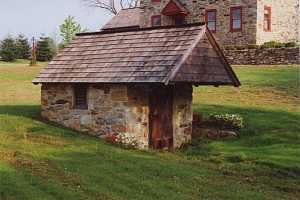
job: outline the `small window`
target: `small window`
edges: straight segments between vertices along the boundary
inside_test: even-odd
[[[161,26],[161,15],[155,15],[151,17],[151,22],[152,26]]]
[[[174,16],[174,22],[176,26],[180,26],[185,24],[185,16],[179,15],[178,16]]]
[[[264,11],[264,31],[269,32],[271,31],[271,7],[265,6]]]
[[[235,32],[242,31],[242,7],[233,7],[231,8],[230,9],[230,30],[231,32]]]
[[[76,109],[80,109],[84,110],[88,109],[87,96],[87,86],[85,85],[75,85],[74,88],[74,108]]]
[[[206,17],[206,23],[209,30],[214,33],[216,32],[217,15],[217,12],[214,8],[213,10],[206,10],[206,14],[205,19]]]

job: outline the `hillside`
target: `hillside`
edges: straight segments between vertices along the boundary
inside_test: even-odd
[[[31,85],[31,80],[45,64],[40,63],[39,67],[29,67],[23,62],[12,64],[0,63],[0,200],[65,199],[203,199],[235,199],[239,200],[260,199],[280,200],[287,199],[300,199],[300,118],[299,71],[300,67],[234,67],[243,85],[241,88],[213,87],[199,87],[194,89],[194,111],[205,115],[209,113],[238,113],[245,118],[247,126],[242,130],[240,138],[221,141],[213,141],[203,140],[195,141],[185,149],[174,152],[163,152],[126,150],[106,143],[99,139],[79,134],[73,131],[57,127],[42,120],[39,115],[40,86]]]

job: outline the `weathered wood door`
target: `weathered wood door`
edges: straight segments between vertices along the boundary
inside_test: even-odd
[[[173,144],[173,137],[172,114],[172,105],[173,91],[171,87],[162,86],[158,87],[158,86],[153,88],[150,97],[150,117],[149,115],[150,121],[150,145],[155,149],[172,148]]]

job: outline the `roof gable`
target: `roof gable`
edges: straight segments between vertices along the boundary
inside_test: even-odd
[[[194,83],[200,85],[230,85],[239,86],[240,83],[232,69],[226,60],[225,56],[222,53],[210,32],[206,28],[205,31],[202,31],[199,36],[193,47],[186,54],[182,61],[170,76],[168,82],[189,82]]]
[[[36,83],[98,83],[155,83],[170,84],[178,82],[186,82],[196,84],[200,84],[205,83],[213,85],[238,85],[236,80],[229,78],[236,75],[232,72],[224,73],[224,62],[218,62],[216,66],[211,66],[210,60],[216,61],[216,58],[227,60],[220,54],[206,53],[212,51],[213,43],[209,46],[205,43],[211,43],[206,31],[206,27],[197,24],[180,27],[169,27],[151,28],[122,31],[107,31],[95,33],[86,33],[77,35],[75,39],[57,55],[33,82]],[[188,76],[183,76],[190,66],[198,73],[198,77]],[[219,74],[226,77],[216,76],[208,76],[212,74]],[[207,35],[207,39],[202,38]],[[215,70],[220,70],[220,73]]]
[[[170,16],[175,15],[187,15],[189,13],[187,9],[183,6],[182,7],[181,3],[176,0],[170,0],[167,5],[163,8],[162,13],[164,15]]]

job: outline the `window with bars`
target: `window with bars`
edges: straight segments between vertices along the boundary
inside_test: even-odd
[[[242,24],[243,22],[242,13],[243,15],[242,11],[242,7],[240,6],[236,7],[231,7],[230,10],[230,31],[233,32],[237,32],[242,31]]]
[[[215,33],[217,28],[216,29],[217,19],[217,11],[214,9],[210,9],[212,10],[206,10],[206,13],[205,18],[208,29],[212,32]]]
[[[264,31],[269,32],[271,31],[271,7],[265,6],[264,9]]]
[[[88,89],[87,85],[75,85],[74,88],[74,108],[76,109],[87,110],[88,108],[87,95],[87,91]]]

